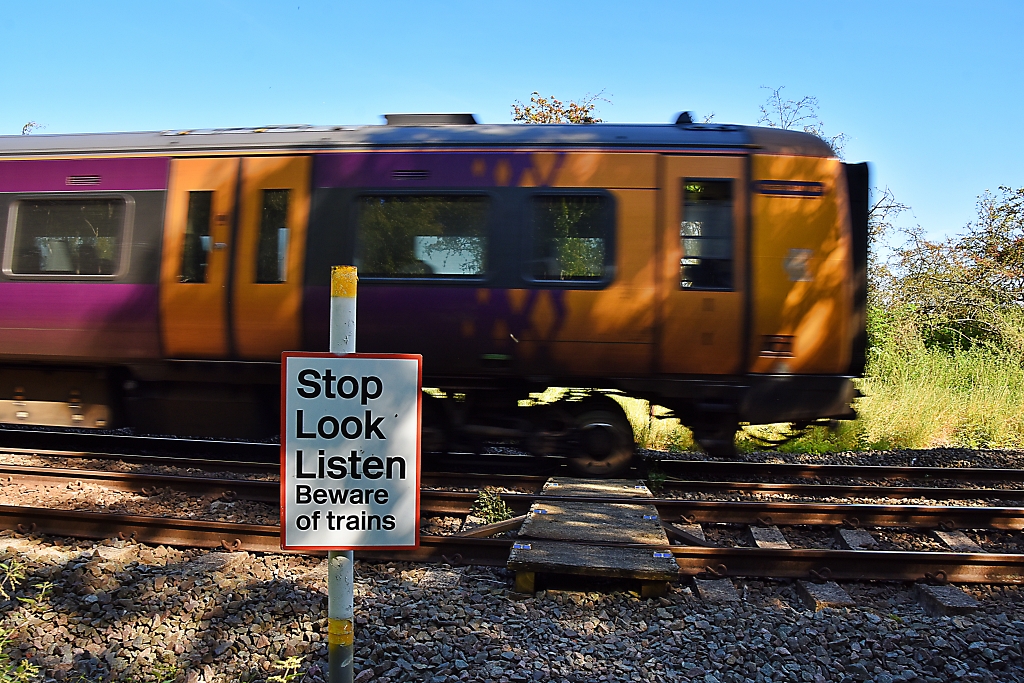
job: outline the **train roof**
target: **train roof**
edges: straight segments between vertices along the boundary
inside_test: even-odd
[[[770,128],[725,124],[620,124],[600,123],[583,125],[555,124],[476,124],[329,126],[293,125],[240,128],[113,133],[61,134],[40,134],[0,137],[0,156],[41,156],[110,153],[114,154],[137,153],[177,154],[182,152],[269,151],[293,150],[314,151],[378,148],[416,148],[421,147],[454,149],[549,148],[619,149],[624,150],[723,149],[758,151],[765,153],[832,158],[834,152],[823,140],[807,133]]]

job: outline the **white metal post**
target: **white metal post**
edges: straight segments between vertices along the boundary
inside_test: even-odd
[[[354,560],[352,551],[329,551],[328,559],[328,683],[351,683],[353,679],[354,607]],[[331,299],[329,352],[339,354],[354,353],[356,349],[356,304],[357,270],[355,266],[333,266],[331,274]]]

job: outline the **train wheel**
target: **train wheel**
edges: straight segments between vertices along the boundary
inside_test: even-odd
[[[693,439],[710,457],[734,459],[737,455],[735,439],[738,426],[732,424],[724,426],[718,426],[711,428],[693,428]]]
[[[595,477],[609,477],[617,475],[628,469],[634,456],[634,445],[632,427],[621,410],[594,409],[586,410],[576,418],[577,444],[575,451],[569,458],[569,469],[577,475]]]

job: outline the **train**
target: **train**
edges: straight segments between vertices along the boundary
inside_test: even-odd
[[[361,351],[423,354],[423,446],[425,450],[472,454],[489,444],[511,444],[538,455],[565,455],[576,473],[597,476],[620,473],[634,458],[633,430],[614,393],[659,404],[692,430],[696,443],[713,456],[729,455],[738,425],[848,418],[865,361],[868,165],[843,163],[825,142],[807,133],[770,128],[695,122],[685,113],[668,124],[487,125],[466,114],[389,114],[381,126],[307,126],[0,137],[0,423],[172,435],[273,440],[279,429],[281,352],[328,347],[330,268],[341,263],[359,268],[358,347]],[[550,387],[565,388],[557,401],[533,400]]]

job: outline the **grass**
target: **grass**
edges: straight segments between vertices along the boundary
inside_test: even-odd
[[[862,417],[858,422],[865,441],[883,446],[917,448],[948,445],[975,448],[1012,448],[1024,446],[1024,372],[1019,359],[1009,354],[979,347],[952,352],[916,345],[902,349],[894,345],[875,347],[871,361],[870,375],[862,382],[861,390],[867,395],[859,401],[858,409]]]
[[[911,328],[895,325],[874,337],[866,377],[856,381],[864,396],[855,401],[858,420],[841,422],[830,428],[817,426],[776,448],[781,452],[820,453],[873,449],[920,448],[947,446],[974,448],[1024,448],[1024,352],[980,346],[958,351],[927,347]],[[637,447],[673,452],[696,450],[691,433],[674,418],[663,419],[669,411],[646,401],[610,394],[622,406],[632,425]],[[737,435],[737,448],[743,452],[766,450],[764,443],[792,435],[787,424],[744,427]],[[564,390],[552,389],[533,398],[538,402],[556,400]]]
[[[874,346],[866,377],[857,382],[864,396],[855,401],[858,420],[840,422],[832,428],[817,426],[777,448],[781,452],[820,453],[870,449],[919,448],[950,446],[974,448],[1024,448],[1024,368],[1014,354],[979,347],[954,352],[927,348],[922,344],[902,342]],[[667,411],[656,405],[653,410],[646,401],[616,396],[633,426],[638,447],[677,452],[694,450],[691,433],[675,419],[657,419]],[[791,434],[788,424],[745,427],[737,434],[737,449],[746,452],[766,450],[765,443]]]

